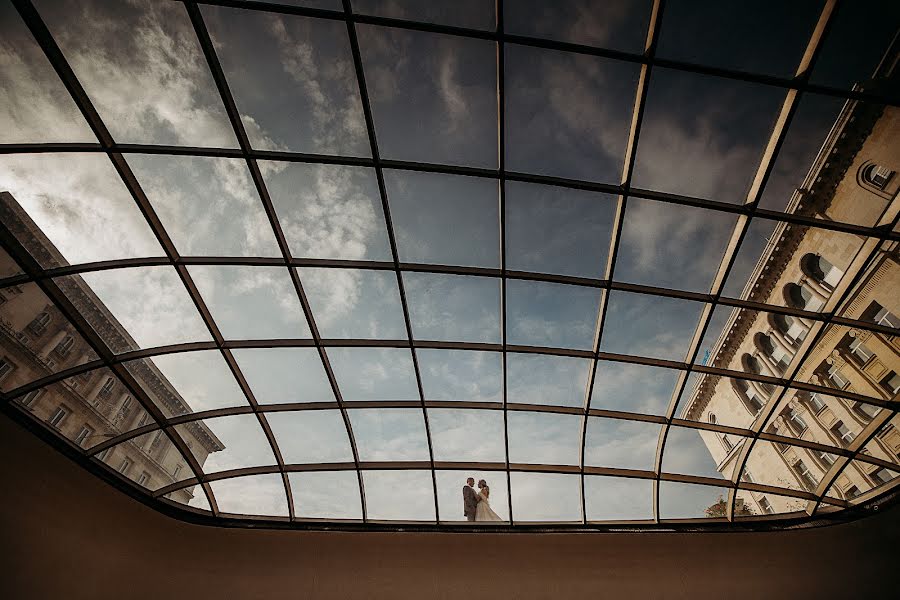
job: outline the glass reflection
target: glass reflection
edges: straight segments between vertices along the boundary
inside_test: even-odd
[[[500,343],[500,279],[469,276],[403,272],[403,279],[407,297],[413,337],[418,340],[460,341]]]
[[[747,439],[730,434],[725,435],[718,432],[680,427],[670,425],[663,450],[661,471],[665,472],[723,479],[728,479],[737,465],[739,447]]]
[[[430,461],[427,435],[422,409],[350,409],[348,413],[352,426],[359,458],[362,462],[385,461]]]
[[[505,206],[506,216],[506,265],[508,269],[596,278],[604,277],[616,206],[615,198],[610,195],[558,187],[507,181]]]
[[[419,399],[411,353],[408,349],[390,348],[328,348],[327,353],[344,401],[391,400],[415,400]]]
[[[363,472],[366,494],[367,518],[374,520],[436,521],[434,487],[431,472],[418,470],[394,471],[368,470]]]
[[[584,465],[591,466],[646,470],[654,470],[656,451],[661,426],[655,423],[588,417],[584,454]]]
[[[597,361],[593,390],[591,394],[591,408],[659,415],[665,415],[680,373],[670,369],[609,361]],[[641,382],[640,387],[633,384],[637,381]]]
[[[383,174],[391,207],[391,217],[396,237],[400,262],[427,263],[489,267],[499,267],[499,246],[498,185],[494,179],[405,171],[388,170]]]
[[[487,352],[464,350],[418,349],[417,354],[425,400],[502,402],[502,354],[498,352]]]
[[[464,503],[461,489],[466,483],[467,478],[472,477],[475,481],[474,491],[479,494],[482,488],[478,485],[483,481],[488,487],[488,505],[503,521],[479,521],[479,525],[492,523],[503,524],[508,524],[509,514],[509,501],[506,472],[500,471],[450,471],[436,470],[437,498],[441,522],[468,522],[464,513]]]
[[[619,353],[678,361],[683,360],[703,308],[702,304],[693,301],[616,291],[610,291],[600,348],[602,352]]]
[[[268,412],[266,418],[274,435],[285,464],[341,462],[354,462],[346,427],[340,412],[336,409],[292,412]]]
[[[305,268],[298,270],[320,334],[323,338],[392,339],[407,339],[407,334],[397,282],[396,272],[391,271]]]
[[[311,338],[310,330],[288,271],[282,267],[204,266],[192,266],[188,268],[195,283],[225,339]]]
[[[568,465],[579,465],[581,452],[580,441],[582,422],[582,417],[578,415],[512,411],[507,414],[509,458],[510,463],[522,463]]]
[[[639,71],[636,65],[597,57],[515,45],[506,45],[506,165],[509,170],[617,184],[621,178],[629,126]]]
[[[359,25],[357,31],[380,151],[384,158],[495,168],[497,163],[496,49],[492,42],[444,35],[364,25]]]
[[[210,6],[203,6],[202,10],[208,29],[241,115],[241,119],[251,144],[259,149],[351,155],[356,156],[368,155],[369,148],[346,27],[337,21]]]
[[[351,260],[392,260],[381,200],[374,170],[360,167],[321,164],[287,163],[261,161],[260,167],[292,256],[298,258],[342,259]]]
[[[632,479],[616,477],[596,476],[586,476],[584,480],[585,492],[585,508],[587,521],[649,520],[653,518],[653,481],[646,479]]]
[[[274,404],[300,402],[334,402],[335,398],[317,350],[310,348],[258,348],[254,349],[237,349],[232,352],[258,404]]]
[[[581,522],[580,476],[576,475],[522,472],[511,472],[510,477],[513,517],[516,522],[534,521],[539,522]]]
[[[589,372],[591,364],[589,359],[532,354],[511,353],[507,355],[507,401],[511,403],[555,405],[579,407],[584,406]]]
[[[277,474],[262,474],[214,481],[210,483],[219,509],[223,513],[246,515],[258,515],[284,517],[289,515],[282,477]]]
[[[729,492],[728,488],[683,483],[667,481],[659,481],[659,519],[711,518],[726,518],[726,503]]]
[[[505,439],[503,413],[498,410],[477,410],[439,409],[429,408],[428,413],[429,425],[435,461],[476,462],[505,462]]]
[[[734,514],[735,519],[750,518],[768,515],[798,513],[806,511],[809,501],[799,498],[739,489],[736,494]]]
[[[289,473],[295,516],[299,518],[332,519],[362,519],[362,513],[358,477],[356,471],[337,471],[333,472],[309,472]]]
[[[513,344],[582,349],[591,349],[602,290],[595,288],[534,281],[507,280],[507,291],[508,343]]]
[[[757,440],[754,444],[746,464],[743,476],[749,472],[751,482],[800,491],[815,492],[824,475],[836,459],[836,455],[806,448],[761,440]]]
[[[255,415],[233,415],[176,425],[175,429],[183,438],[196,437],[200,431],[206,434],[214,449],[209,455],[203,454],[196,444],[191,447],[192,452],[206,473],[256,466],[273,466],[277,463],[273,452],[259,421]]]
[[[185,8],[177,4],[144,0],[126,3],[97,0],[38,0],[35,4],[51,33],[112,134],[119,142],[221,147],[236,147],[236,140]]]

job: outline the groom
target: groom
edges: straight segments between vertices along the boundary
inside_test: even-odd
[[[463,493],[464,515],[467,519],[467,521],[475,521],[477,505],[478,503],[477,496],[474,490],[474,486],[475,482],[474,478],[470,477],[466,480],[466,484],[462,489]]]

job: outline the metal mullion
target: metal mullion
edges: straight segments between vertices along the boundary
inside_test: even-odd
[[[590,408],[608,304],[623,227],[640,132],[645,109],[650,77],[664,9],[664,0],[654,0],[651,10],[643,56],[649,60],[642,66],[636,89],[628,141],[622,167],[621,190],[617,200],[617,211],[613,231],[611,235],[604,280],[607,284],[606,289],[602,292],[598,308],[592,354],[586,387],[580,436],[579,480],[582,522],[587,525],[585,483],[585,459],[587,430],[590,417]]]
[[[413,335],[408,306],[394,231],[377,141],[376,132],[355,25],[352,19],[353,14],[349,0],[343,0],[343,6],[346,19],[346,25],[367,132],[385,221],[404,319],[424,422],[429,454],[429,459],[433,488],[433,495],[435,514],[435,523],[439,523],[439,512],[436,473],[434,467],[434,455],[428,413],[426,407],[421,375],[416,351],[413,341]]]

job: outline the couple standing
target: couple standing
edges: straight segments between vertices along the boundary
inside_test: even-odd
[[[494,512],[490,507],[489,501],[490,489],[484,479],[479,480],[478,484],[479,492],[475,492],[474,487],[475,479],[469,476],[463,489],[463,493],[464,515],[468,521],[502,521],[503,519]]]

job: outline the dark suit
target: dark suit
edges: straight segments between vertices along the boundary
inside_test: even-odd
[[[463,489],[464,515],[468,521],[475,521],[476,510],[478,502],[476,493],[472,487],[465,485]]]

